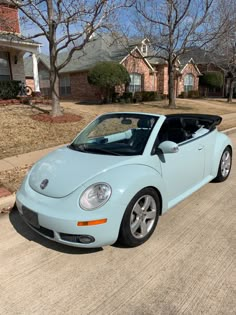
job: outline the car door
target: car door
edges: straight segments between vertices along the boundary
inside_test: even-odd
[[[201,138],[197,139],[191,140],[179,144],[179,152],[173,153],[159,154],[159,157],[161,165],[161,170],[164,181],[166,185],[168,198],[168,203],[173,205],[180,201],[181,199],[190,194],[192,189],[203,180],[204,172],[204,147],[202,143]]]

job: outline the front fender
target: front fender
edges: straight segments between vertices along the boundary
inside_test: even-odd
[[[216,138],[216,143],[213,155],[212,172],[213,177],[215,178],[217,175],[220,161],[222,154],[224,150],[227,146],[233,147],[232,143],[229,137],[225,134],[221,132],[218,132]]]
[[[92,182],[87,183],[88,186],[94,183],[99,182],[105,182],[109,184],[112,188],[112,196],[108,202],[115,204],[118,209],[121,204],[121,209],[125,209],[131,200],[137,192],[146,187],[153,187],[159,192],[161,199],[162,207],[161,212],[164,212],[167,208],[168,203],[167,198],[166,186],[161,175],[158,171],[151,167],[145,165],[137,164],[131,165],[124,165],[108,171],[101,174],[93,179]],[[123,218],[123,212],[122,215]]]

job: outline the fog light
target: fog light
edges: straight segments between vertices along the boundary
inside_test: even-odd
[[[87,235],[81,235],[77,238],[79,238],[79,242],[82,243],[87,244],[91,243],[95,241],[94,237]]]

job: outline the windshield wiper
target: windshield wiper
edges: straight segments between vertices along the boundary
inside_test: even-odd
[[[87,151],[100,153],[104,153],[110,155],[115,155],[119,156],[122,155],[116,152],[100,148],[96,147],[86,147],[85,151],[86,150]]]
[[[69,145],[67,146],[73,150],[83,152],[85,152],[86,148],[85,147],[86,144],[85,143],[79,144],[72,143]]]
[[[89,144],[85,143],[78,144],[73,143],[69,145],[69,149],[70,148],[77,151],[84,152],[104,153],[110,155],[114,155],[119,156],[122,155],[116,152],[104,149],[103,148],[93,147],[88,146],[88,145]]]

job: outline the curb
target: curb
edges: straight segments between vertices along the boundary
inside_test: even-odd
[[[232,133],[236,132],[236,127],[235,127],[221,131],[224,133],[228,135],[232,134]]]
[[[6,196],[2,196],[2,198],[0,195],[0,214],[5,213],[9,213],[11,211],[15,204],[16,198],[16,197],[15,193],[12,193],[8,192],[11,193]]]

